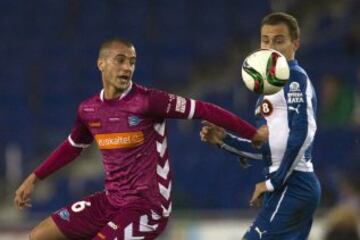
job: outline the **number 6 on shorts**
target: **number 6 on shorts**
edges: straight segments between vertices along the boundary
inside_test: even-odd
[[[91,206],[91,202],[87,201],[77,201],[79,202],[75,202],[71,207],[71,209],[72,211],[78,213],[76,212],[80,212],[84,210],[86,208],[84,207]]]

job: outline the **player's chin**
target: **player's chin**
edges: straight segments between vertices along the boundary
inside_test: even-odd
[[[130,80],[124,79],[118,79],[120,78],[116,79],[114,84],[117,89],[123,91],[121,90],[125,90],[129,87],[130,83]]]

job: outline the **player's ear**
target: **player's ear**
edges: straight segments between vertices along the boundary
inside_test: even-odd
[[[295,51],[299,49],[300,45],[300,39],[297,39],[293,41],[294,49]]]
[[[100,58],[98,58],[97,62],[97,66],[100,71],[103,71],[105,62],[104,63],[104,59]]]

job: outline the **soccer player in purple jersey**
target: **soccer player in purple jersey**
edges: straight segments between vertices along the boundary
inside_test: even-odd
[[[132,82],[132,77],[135,69],[136,53],[133,44],[120,38],[116,38],[105,41],[100,47],[97,65],[101,73],[103,85],[103,90],[94,96],[83,101],[78,108],[75,125],[67,139],[39,166],[27,178],[18,189],[14,200],[17,207],[21,209],[30,206],[30,196],[34,188],[35,183],[45,178],[73,160],[95,140],[102,154],[105,173],[105,190],[85,197],[81,200],[60,209],[47,218],[32,230],[30,234],[30,239],[42,240],[59,239],[112,239],[123,240],[154,239],[161,234],[165,227],[172,209],[171,194],[172,183],[169,156],[167,148],[166,118],[189,119],[203,119],[223,127],[251,140],[256,145],[262,144],[268,138],[266,129],[256,130],[253,126],[231,113],[215,105],[201,101],[181,97],[158,90],[146,88]]]

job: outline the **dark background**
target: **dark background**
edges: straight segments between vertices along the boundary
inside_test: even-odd
[[[286,11],[298,18],[302,31],[302,45],[296,57],[309,74],[318,95],[318,131],[315,143],[313,163],[322,182],[323,196],[321,207],[331,207],[338,201],[341,194],[339,187],[340,180],[349,176],[354,183],[359,182],[360,136],[360,52],[359,1],[305,1],[181,0],[177,1],[161,0],[152,1],[140,0],[127,1],[115,0],[56,0],[20,1],[2,0],[0,4],[0,93],[0,206],[10,209],[14,192],[22,180],[60,143],[67,137],[74,121],[78,104],[101,89],[101,79],[96,67],[97,50],[101,42],[107,37],[120,36],[134,42],[138,57],[134,81],[149,87],[154,87],[192,98],[206,100],[224,107],[253,122],[254,105],[257,96],[245,89],[241,80],[240,69],[244,57],[259,46],[259,28],[262,17],[272,11]],[[200,122],[169,120],[169,144],[175,178],[173,192],[175,209],[246,209],[254,184],[262,179],[262,164],[256,161],[250,169],[242,170],[236,157],[200,142],[198,135]],[[103,189],[102,167],[96,150],[90,150],[79,160],[48,179],[36,190],[29,219],[36,215],[47,215],[52,211],[91,192]]]

